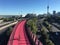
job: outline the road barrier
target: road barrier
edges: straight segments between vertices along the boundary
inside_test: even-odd
[[[27,30],[30,35],[30,36],[35,44],[36,45],[43,45],[42,42],[40,42],[35,34],[34,35],[28,26]]]

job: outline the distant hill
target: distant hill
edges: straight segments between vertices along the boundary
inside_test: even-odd
[[[20,16],[18,15],[0,15],[0,18],[3,18],[1,17],[6,18],[14,16]]]

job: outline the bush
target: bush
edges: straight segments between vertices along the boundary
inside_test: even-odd
[[[49,39],[49,36],[45,30],[44,26],[41,30],[42,36],[43,34],[44,39]]]
[[[54,44],[49,38],[49,36],[47,32],[46,32],[44,27],[42,27],[41,32],[43,38],[46,44],[47,45],[54,45]]]
[[[46,40],[46,45],[54,45],[52,41],[47,39]]]
[[[7,34],[8,37],[12,31],[12,27],[10,27],[6,30],[8,30],[6,34]]]
[[[36,34],[37,30],[37,26],[36,25],[37,19],[35,18],[28,20],[27,23],[31,28],[31,31]]]

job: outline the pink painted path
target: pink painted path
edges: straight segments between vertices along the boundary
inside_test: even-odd
[[[26,20],[24,20],[22,21],[17,24],[12,32],[12,33],[9,40],[7,45],[31,45],[28,39],[26,32],[25,33],[26,29],[25,31],[25,26]]]

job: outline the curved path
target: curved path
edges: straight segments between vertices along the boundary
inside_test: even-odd
[[[26,33],[25,30],[25,26],[26,20],[22,20],[24,21],[18,22],[18,23],[15,27],[11,35],[9,40],[8,45],[31,45],[28,38]]]

